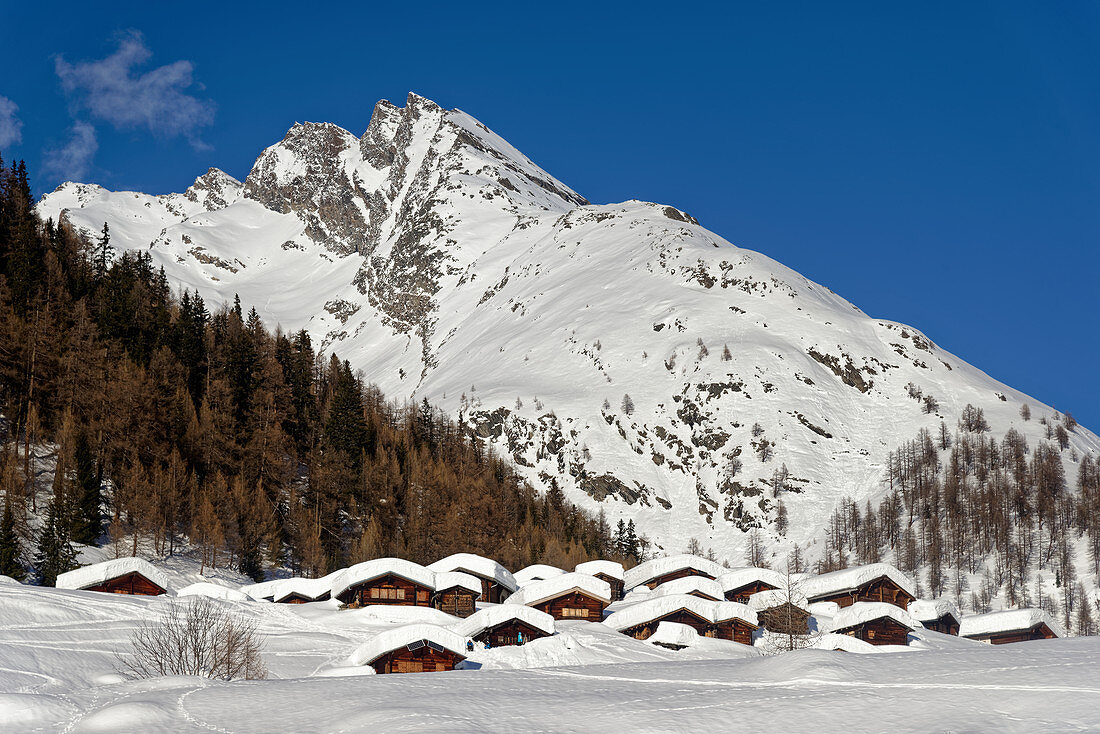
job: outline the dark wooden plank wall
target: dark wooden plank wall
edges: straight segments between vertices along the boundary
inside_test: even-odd
[[[446,613],[463,618],[468,617],[476,611],[475,597],[472,592],[464,588],[456,588],[437,592],[434,598],[434,604],[436,608]]]
[[[761,581],[755,581],[751,583],[725,592],[725,599],[728,601],[734,601],[742,603],[747,603],[751,595],[763,591],[776,589],[776,587]]]
[[[415,650],[409,650],[404,646],[383,656],[371,664],[378,674],[417,672],[433,672],[453,670],[458,663],[464,660],[464,656],[458,655],[448,650],[437,651],[425,645]]]
[[[846,634],[857,638],[874,645],[907,645],[909,630],[905,626],[889,617],[878,618],[849,629],[839,631],[840,634]]]
[[[393,574],[386,574],[383,576],[356,584],[347,589],[337,597],[340,601],[353,606],[382,605],[431,606],[431,589]],[[376,589],[380,592],[376,596],[372,591]]]
[[[945,615],[933,621],[923,623],[924,627],[937,632],[958,636],[960,627],[960,622],[950,615]]]
[[[543,602],[535,606],[538,610],[548,613],[557,620],[578,620],[594,622],[602,621],[603,612],[607,605],[604,601],[581,591],[571,591]],[[587,616],[567,614],[566,610],[583,610],[587,611]]]
[[[1028,630],[1016,631],[996,634],[977,639],[987,639],[993,644],[997,645],[1028,641],[1047,639],[1052,639],[1056,637],[1053,631],[1045,624],[1041,624]]]
[[[607,582],[611,588],[611,595],[613,601],[622,599],[625,595],[624,588],[624,581],[604,573],[596,573],[595,577]]]
[[[652,590],[663,583],[673,580],[693,576],[699,576],[714,580],[714,577],[708,574],[693,568],[683,568],[657,577],[645,584]]]
[[[86,590],[110,593],[134,595],[148,595],[152,596],[164,594],[164,590],[137,572],[132,572],[110,580],[96,586],[90,587]]]
[[[491,647],[518,645],[518,637],[521,633],[525,645],[528,642],[548,636],[546,633],[519,620],[509,620],[509,621],[485,630],[474,638],[478,642],[488,642]]]
[[[811,600],[815,602],[824,601],[836,602],[841,607],[850,606],[859,601],[883,602],[892,604],[904,610],[908,609],[908,604],[914,600],[913,596],[902,589],[886,577],[880,577],[854,590],[833,595],[815,597]]]

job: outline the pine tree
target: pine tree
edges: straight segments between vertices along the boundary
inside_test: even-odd
[[[111,249],[109,245],[110,237],[108,224],[105,220],[100,239],[96,245],[93,254],[93,271],[97,281],[101,281],[105,278],[112,263]]]
[[[21,581],[25,576],[25,571],[20,560],[22,549],[22,545],[15,526],[14,514],[10,497],[5,496],[2,518],[0,518],[0,574]]]
[[[71,543],[63,505],[56,497],[48,502],[46,521],[40,536],[35,562],[39,583],[44,586],[54,586],[58,575],[76,567],[77,554]]]
[[[95,545],[103,531],[103,522],[101,511],[102,502],[99,477],[94,456],[86,434],[83,430],[78,436],[74,450],[75,476],[75,502],[73,522],[73,541],[89,545]]]

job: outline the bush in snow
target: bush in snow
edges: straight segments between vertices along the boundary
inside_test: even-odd
[[[172,601],[162,621],[144,621],[131,639],[132,648],[129,655],[119,655],[124,671],[138,678],[148,678],[169,675],[193,675],[226,680],[239,679],[265,679],[268,673],[261,656],[262,645],[254,624],[206,597],[193,597],[186,603]]]

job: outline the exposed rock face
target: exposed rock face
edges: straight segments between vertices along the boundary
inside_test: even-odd
[[[216,168],[210,168],[207,172],[195,180],[192,186],[188,188],[184,195],[189,201],[199,204],[207,211],[216,211],[225,208],[236,201],[241,194],[242,184],[238,181],[224,172]]]
[[[854,305],[765,256],[730,244],[678,208],[635,201],[596,207],[561,183],[471,116],[410,93],[403,108],[382,100],[361,137],[331,124],[299,123],[259,157],[243,185],[213,168],[183,194],[151,196],[68,183],[43,199],[39,211],[96,234],[108,220],[116,246],[148,249],[173,283],[199,289],[212,304],[238,295],[270,323],[310,331],[316,345],[341,353],[393,398],[428,399],[452,411],[514,463],[535,486],[556,482],[571,500],[590,509],[605,509],[610,521],[628,517],[659,546],[680,551],[692,536],[735,559],[745,530],[774,527],[781,501],[789,516],[791,539],[812,539],[842,497],[878,502],[886,453],[924,429],[953,428],[967,403],[982,407],[995,435],[1016,427],[1033,446],[1045,438],[1037,417],[1054,411],[944,352],[915,329],[868,317]],[[1076,475],[1071,456],[1100,450],[1097,436],[1078,426],[1064,455],[1068,475]],[[937,411],[925,414],[910,385],[937,399]],[[1021,423],[1018,410],[1028,402],[1037,420]]]

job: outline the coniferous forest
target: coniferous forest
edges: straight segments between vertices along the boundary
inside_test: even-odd
[[[539,497],[508,465],[429,403],[395,405],[338,356],[317,353],[307,333],[274,333],[241,304],[211,309],[197,293],[173,294],[162,270],[155,270],[147,253],[112,251],[108,226],[90,242],[62,224],[37,219],[26,166],[0,164],[0,412],[4,420],[0,453],[0,574],[24,578],[30,557],[40,582],[48,584],[75,563],[74,543],[112,544],[125,556],[151,544],[158,555],[199,548],[204,566],[232,566],[258,580],[268,568],[285,566],[310,577],[372,557],[394,555],[425,563],[459,550],[489,555],[514,569],[537,561],[564,566],[622,550],[603,521],[575,508],[555,489]],[[57,449],[52,493],[45,502],[34,490],[41,444]]]

